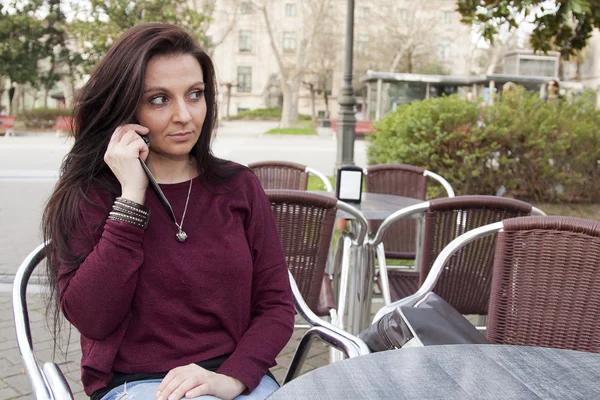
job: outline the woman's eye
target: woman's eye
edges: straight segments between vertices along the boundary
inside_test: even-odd
[[[161,105],[165,104],[166,100],[166,97],[164,96],[155,96],[150,99],[149,102],[154,105]]]
[[[197,90],[190,93],[190,98],[194,100],[199,100],[202,96],[204,92],[204,90]]]

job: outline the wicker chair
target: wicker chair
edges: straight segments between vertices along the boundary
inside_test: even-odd
[[[489,342],[514,345],[526,345],[559,348],[600,353],[600,222],[568,217],[521,217],[491,224],[470,231],[451,242],[440,254],[432,266],[431,272],[418,292],[403,301],[408,303],[417,301],[432,289],[451,258],[462,253],[469,246],[490,238],[490,234],[497,233],[490,298],[487,335]]]
[[[293,190],[266,190],[274,215],[290,273],[290,280],[294,295],[297,312],[309,323],[309,329],[302,338],[286,379],[289,380],[296,376],[310,346],[315,336],[322,339],[350,357],[366,353],[369,349],[361,342],[356,343],[355,338],[342,330],[343,306],[346,302],[345,295],[339,295],[340,308],[335,303],[330,277],[324,272],[336,214],[339,209],[351,214],[359,221],[357,237],[343,236],[348,240],[362,243],[367,231],[367,221],[358,210],[334,198],[318,194]],[[349,260],[346,254],[341,266],[344,271],[349,270]],[[331,323],[320,318],[330,316]]]
[[[543,212],[527,203],[512,199],[493,196],[456,196],[458,197],[437,199],[400,210],[386,219],[370,243],[377,248],[380,271],[379,281],[386,304],[384,313],[395,308],[396,302],[413,294],[423,285],[437,256],[451,241],[462,234],[480,226],[510,218],[535,214],[544,215]],[[494,246],[493,237],[467,247],[449,261],[435,287],[435,292],[463,314],[487,315]],[[420,267],[419,271],[405,269],[388,272],[383,251],[379,245],[386,234],[389,226],[399,219],[420,217],[424,213],[424,231],[420,254],[417,261]]]
[[[31,334],[27,304],[27,286],[34,269],[45,259],[45,246],[42,244],[29,254],[18,269],[13,284],[12,304],[17,343],[25,367],[25,371],[32,387],[32,397],[38,400],[65,399],[73,399],[73,394],[59,366],[53,362],[47,362],[40,366],[33,352],[33,342]]]
[[[450,184],[442,177],[421,167],[403,164],[381,164],[368,167],[365,173],[365,192],[394,195],[424,200],[426,199],[427,180],[428,176],[440,183],[446,190],[448,197],[454,197],[454,192]],[[391,225],[384,241],[386,259],[416,260],[417,225],[417,221],[403,220]],[[381,220],[369,220],[369,226],[370,232],[377,232],[382,222]]]
[[[283,161],[263,161],[248,164],[248,167],[255,173],[264,189],[280,189],[307,190],[309,173],[311,173],[319,177],[322,181],[325,187],[328,192],[333,192],[333,188],[330,182],[324,174],[310,167],[295,163]]]

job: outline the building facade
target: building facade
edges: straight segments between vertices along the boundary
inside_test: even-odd
[[[369,70],[397,72],[468,75],[473,46],[471,42],[471,28],[461,23],[455,0],[356,0],[354,24],[354,86],[359,102],[364,101],[366,92],[359,79]],[[337,98],[343,78],[347,0],[266,0],[270,28],[280,60],[287,68],[294,69],[302,65],[302,84],[298,104],[300,113],[311,115],[314,106],[316,116],[336,118],[338,109]],[[220,42],[213,51],[221,92],[221,116],[233,115],[245,110],[280,106],[282,99],[278,61],[272,46],[268,28],[263,13],[250,2],[235,0],[218,1],[208,36]],[[327,10],[320,10],[317,5],[324,5]]]

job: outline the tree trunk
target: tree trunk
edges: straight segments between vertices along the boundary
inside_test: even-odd
[[[281,118],[279,126],[281,128],[287,128],[291,127],[291,123],[292,119],[291,120],[292,99],[292,90],[290,86],[287,82],[283,82],[282,85],[283,102]]]
[[[12,82],[11,85],[10,84],[8,92],[9,98],[9,113],[8,115],[12,116],[14,115],[13,110],[13,103],[16,90],[15,87],[12,86]]]
[[[299,110],[298,108],[299,94],[301,83],[301,75],[297,73],[297,76],[293,79],[291,89],[292,89],[291,98],[291,107],[290,112],[291,122],[297,121],[299,118]]]
[[[226,94],[226,120],[230,120],[230,107],[231,93],[231,89],[232,85],[233,84],[229,83],[225,85],[227,89]]]
[[[310,91],[311,95],[311,113],[312,121],[316,123],[317,120],[316,115],[316,98],[314,85],[311,85]]]
[[[45,88],[44,91],[44,108],[48,108],[48,104],[49,90],[50,92],[49,88]]]
[[[327,85],[325,84],[324,83],[322,88],[323,92],[323,97],[325,105],[325,118],[328,119],[330,118],[329,103],[328,104],[329,99],[327,91]]]

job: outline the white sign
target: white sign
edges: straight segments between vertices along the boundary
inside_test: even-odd
[[[342,199],[346,199],[359,200],[361,196],[361,187],[362,171],[347,171],[343,170],[340,172],[340,176],[339,189],[340,187],[339,198]]]

